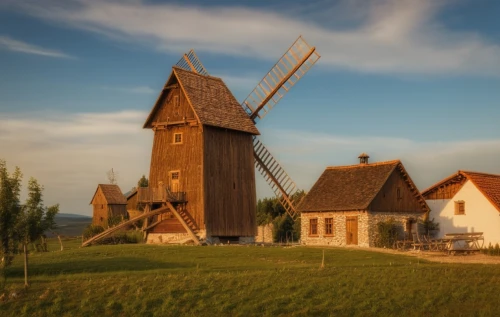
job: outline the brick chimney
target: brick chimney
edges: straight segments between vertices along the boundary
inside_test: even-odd
[[[362,153],[357,157],[360,159],[360,164],[368,164],[369,155],[364,152]]]

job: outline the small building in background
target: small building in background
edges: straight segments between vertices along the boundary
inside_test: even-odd
[[[438,237],[442,237],[448,233],[462,233],[483,232],[485,245],[500,243],[500,175],[482,173],[458,170],[458,172],[438,182],[422,192],[422,194],[430,208],[430,218],[439,224],[440,229],[438,233]]]
[[[418,229],[417,222],[430,210],[424,199],[399,160],[373,163],[368,162],[369,156],[363,152],[359,157],[360,163],[356,165],[327,167],[301,203],[298,208],[301,213],[301,240],[303,244],[312,245],[330,245],[334,246],[355,245],[366,247],[374,247],[377,235],[377,223],[391,219],[395,220],[398,230],[399,238],[411,238],[413,233]]]
[[[110,184],[99,184],[93,197],[90,204],[93,206],[93,217],[92,224],[102,226],[105,228],[108,227],[109,221],[111,219],[125,219],[128,217],[127,208],[127,200],[120,189],[118,185]]]

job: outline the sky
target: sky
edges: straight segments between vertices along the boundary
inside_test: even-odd
[[[266,117],[257,123],[263,142],[301,189],[309,190],[326,166],[357,164],[360,152],[368,152],[371,162],[400,159],[418,188],[422,190],[460,169],[500,174],[500,19],[500,2],[492,0],[378,0],[243,1],[48,0],[0,0],[0,159],[5,159],[10,170],[17,166],[22,169],[26,186],[29,177],[35,177],[44,187],[45,205],[60,203],[61,212],[91,215],[89,204],[98,183],[107,183],[107,170],[117,171],[119,185],[124,193],[132,188],[143,174],[148,175],[153,133],[142,126],[171,71],[172,67],[188,49],[194,49],[210,75],[222,78],[238,100],[242,101],[300,34],[322,57]],[[259,198],[273,195],[268,186],[257,173],[257,194]]]

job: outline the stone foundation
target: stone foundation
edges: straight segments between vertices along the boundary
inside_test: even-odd
[[[180,244],[185,243],[192,239],[188,233],[149,233],[147,236],[147,244]]]
[[[301,243],[308,245],[319,245],[346,246],[346,217],[351,216],[358,216],[358,246],[363,247],[374,247],[377,233],[377,222],[386,221],[393,217],[398,225],[399,239],[402,239],[405,235],[406,223],[410,217],[411,219],[418,220],[423,217],[423,213],[417,212],[413,213],[393,212],[379,212],[357,211],[336,211],[332,212],[303,212],[301,215]],[[333,235],[325,235],[325,218],[333,218]],[[309,234],[310,230],[310,219],[318,218],[318,234],[313,236]]]
[[[257,235],[255,238],[255,242],[258,243],[273,243],[273,225],[272,223],[261,226],[257,226]]]

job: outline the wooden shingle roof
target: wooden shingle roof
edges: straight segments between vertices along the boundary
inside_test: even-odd
[[[500,175],[483,173],[470,171],[465,171],[459,170],[458,172],[442,180],[423,191],[422,193],[424,196],[443,185],[449,182],[453,182],[456,178],[460,177],[464,177],[472,182],[478,189],[491,203],[500,213]]]
[[[403,174],[406,181],[410,187],[417,195],[422,207],[422,211],[427,211],[428,208],[423,199],[399,160],[346,166],[328,167],[313,186],[298,208],[300,212],[317,211],[335,211],[366,210],[387,181],[393,171],[397,168]]]
[[[255,135],[260,134],[254,123],[238,102],[225,84],[220,78],[198,74],[178,67],[173,67],[173,71],[167,83],[171,82],[172,76],[176,77],[192,108],[201,124],[245,132]],[[168,93],[168,89],[164,89],[160,95],[157,101],[144,125],[144,128],[149,128],[156,113],[163,102],[164,96]]]
[[[125,205],[127,204],[127,200],[126,198],[121,191],[121,190],[118,185],[110,184],[99,184],[98,186],[91,202],[93,201],[95,196],[99,190],[101,190],[105,199],[106,199],[108,205],[109,204],[114,204]]]

